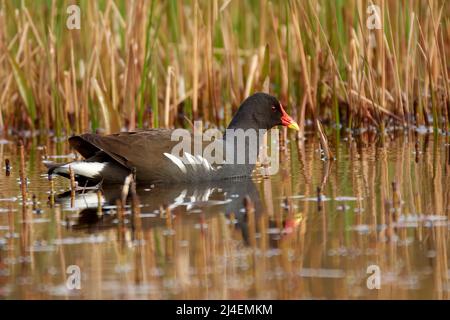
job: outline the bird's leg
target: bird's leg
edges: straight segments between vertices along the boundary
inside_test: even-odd
[[[82,194],[84,194],[87,187],[88,181],[87,179],[82,189]]]
[[[104,179],[103,179],[97,184],[98,190],[99,190],[103,192],[102,186],[103,186]]]

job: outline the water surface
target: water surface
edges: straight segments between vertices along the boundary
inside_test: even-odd
[[[279,173],[271,177],[256,176],[252,179],[206,184],[166,186],[140,186],[137,191],[140,203],[139,212],[132,214],[130,201],[120,215],[115,203],[121,196],[120,186],[105,187],[100,195],[93,189],[71,196],[68,182],[62,178],[55,179],[53,198],[42,161],[46,154],[52,161],[66,161],[75,157],[64,142],[30,140],[26,142],[27,204],[23,206],[19,181],[19,152],[13,139],[2,140],[0,155],[3,167],[6,158],[11,161],[11,173],[7,177],[3,168],[0,181],[0,297],[8,299],[339,299],[448,299],[450,291],[448,258],[449,230],[448,218],[450,211],[449,146],[442,136],[434,139],[432,135],[400,135],[394,139],[387,137],[383,146],[374,135],[363,134],[355,138],[343,137],[332,143],[336,161],[328,162],[322,161],[318,143],[311,136],[302,146],[290,142],[281,154],[282,165]],[[81,273],[81,289],[68,289],[66,272],[71,265],[78,266]],[[377,266],[381,275],[380,289],[368,289],[368,266]]]

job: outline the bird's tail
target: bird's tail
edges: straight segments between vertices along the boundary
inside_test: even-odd
[[[44,165],[47,167],[48,171],[49,172],[47,172],[49,176],[56,174],[63,176],[65,176],[66,178],[70,178],[69,177],[68,171],[66,176],[60,173],[63,173],[61,172],[55,172],[58,168],[69,164],[71,163],[58,163],[50,161],[43,161]]]
[[[70,167],[74,173],[74,177],[77,182],[82,185],[94,185],[101,181],[101,172],[105,166],[105,163],[97,162],[76,161],[65,163],[56,163],[48,161],[45,161],[44,164],[48,169],[48,175],[51,176],[56,174],[57,175],[70,179]]]

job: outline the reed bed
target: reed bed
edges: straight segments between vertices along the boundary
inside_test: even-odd
[[[193,120],[199,119],[223,128],[244,98],[255,91],[267,91],[277,96],[299,121],[301,128],[311,120],[321,138],[322,123],[352,129],[374,126],[379,132],[392,125],[408,127],[417,126],[433,127],[436,132],[449,130],[450,88],[448,64],[450,49],[450,2],[442,0],[404,1],[342,1],[256,1],[200,0],[166,1],[145,0],[141,1],[12,1],[0,0],[0,128],[7,133],[25,129],[62,136],[88,131],[112,132],[139,128],[187,126]],[[80,29],[68,29],[66,23],[69,15],[66,8],[75,3],[80,7]],[[374,17],[371,5],[380,7],[379,29],[369,26]]]

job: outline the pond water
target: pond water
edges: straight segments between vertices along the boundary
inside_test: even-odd
[[[69,182],[63,178],[54,178],[53,195],[42,160],[47,155],[50,160],[65,161],[74,157],[64,141],[56,143],[41,137],[25,141],[27,188],[27,203],[23,206],[19,176],[20,158],[16,141],[1,140],[0,155],[3,167],[0,180],[0,298],[7,299],[321,299],[449,299],[449,250],[450,174],[449,146],[446,137],[412,133],[387,138],[382,145],[373,134],[365,133],[355,137],[342,136],[331,140],[336,161],[322,161],[317,140],[309,135],[303,146],[292,141],[281,153],[281,167],[278,174],[270,177],[256,176],[252,179],[205,184],[166,186],[138,186],[139,208],[132,213],[130,203],[121,211],[115,206],[121,195],[121,186],[105,186],[101,193],[91,189],[71,196]],[[6,159],[10,160],[11,170],[7,177],[4,166]],[[80,281],[73,280],[80,273]]]

